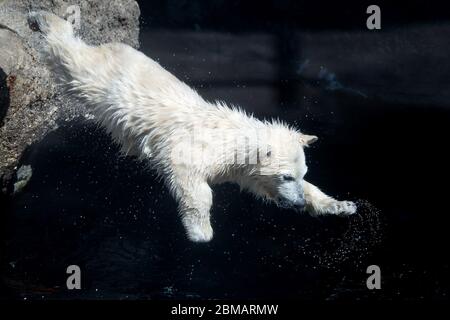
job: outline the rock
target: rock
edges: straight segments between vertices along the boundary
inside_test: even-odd
[[[25,165],[20,167],[17,171],[17,180],[14,184],[14,193],[19,193],[28,183],[31,178],[32,174],[32,169],[30,165]]]
[[[69,6],[78,6],[80,14],[80,23],[76,33],[89,44],[97,44],[116,41],[126,43],[136,48],[139,46],[139,19],[140,11],[137,2],[133,0],[76,0],[69,3],[63,0],[7,0],[0,3],[0,190],[5,193],[11,193],[14,174],[23,153],[31,144],[41,141],[47,133],[69,121],[89,113],[82,105],[62,95],[55,84],[47,68],[40,59],[39,53],[45,44],[40,34],[29,29],[26,18],[27,13],[31,10],[41,9],[50,11],[62,16],[70,15]]]

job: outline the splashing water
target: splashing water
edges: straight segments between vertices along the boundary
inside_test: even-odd
[[[384,223],[382,216],[381,211],[366,200],[357,200],[358,213],[348,218],[348,223],[343,233],[339,236],[334,237],[325,242],[321,241],[319,245],[315,245],[310,238],[300,249],[302,253],[313,258],[320,267],[332,270],[340,269],[343,264],[347,263],[351,263],[356,267],[360,267],[375,249],[379,246],[383,239]]]

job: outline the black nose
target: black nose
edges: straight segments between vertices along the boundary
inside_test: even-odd
[[[303,209],[305,207],[306,203],[305,199],[303,198],[298,199],[295,203],[295,207],[301,209]]]

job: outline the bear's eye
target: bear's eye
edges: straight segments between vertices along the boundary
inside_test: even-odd
[[[283,175],[283,180],[286,181],[295,181],[295,177],[291,175]]]

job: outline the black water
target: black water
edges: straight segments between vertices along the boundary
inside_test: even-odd
[[[365,30],[364,6],[317,8],[315,4],[264,1],[258,10],[234,1],[206,5],[196,1],[142,4],[142,50],[210,99],[219,98],[238,104],[260,117],[279,117],[319,137],[319,141],[307,150],[308,179],[333,196],[359,202],[358,215],[347,218],[329,217],[315,218],[261,203],[231,184],[214,188],[213,225],[215,236],[209,244],[196,244],[188,242],[176,214],[176,204],[146,164],[118,156],[118,149],[99,128],[82,120],[64,124],[39,144],[29,148],[21,161],[33,167],[33,176],[22,193],[2,201],[2,248],[0,297],[20,299],[99,298],[115,299],[180,298],[280,298],[313,300],[448,300],[449,282],[447,186],[447,140],[450,115],[450,100],[445,89],[450,83],[447,45],[447,27],[450,21],[438,10],[427,9],[420,15],[420,2],[413,2],[413,14],[406,16],[398,9],[388,12],[384,29],[374,36]],[[65,268],[72,264],[80,265],[82,272],[82,291],[67,291]],[[382,290],[369,291],[366,286],[366,268],[373,264],[380,266],[382,274]],[[323,13],[322,19],[304,18],[311,14]],[[348,19],[343,22],[334,16],[340,12]]]

